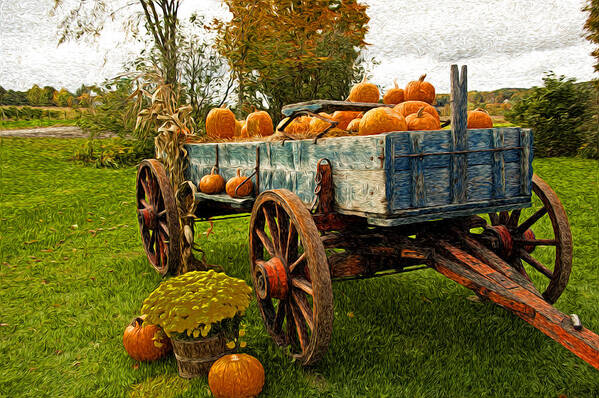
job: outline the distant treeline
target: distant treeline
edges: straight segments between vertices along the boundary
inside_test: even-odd
[[[0,85],[0,105],[17,106],[48,106],[71,107],[87,107],[90,103],[90,98],[91,88],[87,86],[83,85],[73,93],[64,88],[58,90],[51,86],[40,87],[35,85],[26,91],[7,90]]]

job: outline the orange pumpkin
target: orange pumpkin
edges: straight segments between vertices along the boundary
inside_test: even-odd
[[[347,130],[349,123],[356,118],[360,117],[362,113],[353,111],[337,111],[333,113],[331,118],[333,121],[337,121],[338,123],[336,127],[343,130]]]
[[[322,132],[332,125],[330,123],[316,117],[312,117],[310,123],[309,128],[309,132],[312,134],[317,134]],[[328,119],[332,119],[332,116],[326,113],[319,113],[319,115],[323,117]]]
[[[225,190],[228,195],[234,198],[238,198],[250,195],[253,190],[253,184],[251,180],[248,181],[237,189],[237,187],[244,182],[246,177],[240,175],[240,169],[237,169],[237,175],[229,180],[226,184]],[[237,195],[235,192],[236,188],[237,190]]]
[[[412,100],[425,102],[431,105],[435,99],[435,89],[433,85],[428,82],[425,82],[426,74],[424,74],[416,81],[412,81],[408,83],[405,89],[404,96],[405,94],[405,100],[410,101]]]
[[[224,178],[216,173],[216,167],[213,167],[210,174],[203,176],[200,181],[199,186],[200,191],[204,193],[211,194],[216,194],[221,192],[225,190],[225,183]]]
[[[383,98],[383,103],[386,104],[398,104],[404,101],[404,90],[398,87],[397,81],[395,78],[394,83],[394,88],[392,88],[386,91]]]
[[[284,132],[290,134],[299,135],[308,133],[310,128],[310,124],[311,118],[308,116],[301,116],[296,118],[289,124],[285,127]],[[290,118],[284,118],[277,127],[277,131],[279,131],[281,126]]]
[[[372,83],[368,83],[365,75],[363,79],[364,80],[351,88],[348,100],[352,102],[361,102],[378,103],[380,95],[378,87]]]
[[[425,107],[424,106],[419,109],[418,113],[409,114],[406,118],[406,122],[409,130],[440,130],[440,121],[438,120],[432,115],[427,112],[424,112]]]
[[[123,344],[127,352],[134,360],[141,361],[152,361],[163,357],[169,353],[172,349],[170,341],[159,326],[153,325],[143,325],[144,317],[136,317],[125,330],[123,336]]]
[[[227,108],[212,108],[208,114],[206,120],[206,132],[209,137],[218,138],[230,138],[234,137],[236,128],[236,120],[232,111]]]
[[[265,374],[264,369],[259,360],[252,356],[247,354],[233,354],[223,356],[214,363],[211,368],[208,375],[208,383],[211,391],[215,398],[245,398],[258,396],[262,390],[264,384]]]
[[[246,119],[247,130],[248,136],[268,136],[272,135],[274,131],[272,119],[268,113],[264,111],[256,111],[249,114]]]
[[[480,108],[468,112],[467,117],[467,128],[470,129],[489,128],[493,128],[493,123],[491,118],[487,111]]]
[[[349,124],[346,130],[350,132],[358,132],[359,130],[359,126],[361,119],[362,118],[355,118],[357,119],[353,119]]]
[[[409,114],[417,113],[420,108],[425,107],[424,112],[429,113],[439,120],[440,120],[439,114],[433,106],[425,102],[419,101],[406,101],[399,104],[394,107],[393,110],[406,118]]]
[[[241,136],[241,131],[243,127],[245,124],[245,120],[242,121],[236,120],[236,124],[234,136],[237,137]]]
[[[366,135],[377,134],[394,131],[407,131],[407,125],[404,117],[395,112],[391,109],[387,107],[379,107],[370,110],[365,113],[360,122],[359,129],[359,135]]]
[[[242,127],[240,133],[240,137],[245,138],[249,137],[248,136],[247,127],[247,123],[245,123]]]

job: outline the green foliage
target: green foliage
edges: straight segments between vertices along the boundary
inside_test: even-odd
[[[587,32],[585,37],[592,43],[596,44],[598,46],[591,54],[597,61],[594,66],[595,71],[599,71],[599,4],[599,0],[588,0],[582,10],[589,13],[587,19],[585,23],[584,28]]]
[[[183,335],[194,338],[203,337],[208,337],[222,330],[223,322],[227,324],[243,315],[250,302],[251,289],[243,280],[231,277],[223,273],[210,270],[208,271],[193,271],[171,278],[164,282],[145,299],[142,306],[141,313],[147,316],[146,321],[152,324],[159,325],[169,337]]]
[[[27,97],[29,105],[35,106],[39,106],[44,105],[45,101],[45,97],[43,89],[38,86],[39,85],[34,85],[32,88],[27,91]]]
[[[534,87],[529,95],[515,102],[511,110],[505,113],[506,119],[513,123],[532,128],[534,132],[534,142],[535,156],[539,157],[554,156],[571,156],[576,155],[583,142],[584,131],[583,126],[590,117],[589,109],[590,91],[584,86],[575,84],[575,78],[555,77],[557,76],[550,71],[543,79],[545,87]]]
[[[55,91],[53,95],[53,99],[52,101],[54,105],[61,107],[67,107],[72,105],[74,97],[73,94],[64,88],[63,88],[59,91]]]
[[[40,127],[73,126],[77,124],[77,120],[73,119],[45,119],[17,120],[0,120],[0,130],[12,130],[17,129],[36,128]]]
[[[115,137],[110,139],[89,139],[75,149],[72,159],[78,162],[96,167],[103,167],[116,168],[134,165],[147,158],[152,158],[154,155],[154,147],[149,142],[145,141],[126,139]]]

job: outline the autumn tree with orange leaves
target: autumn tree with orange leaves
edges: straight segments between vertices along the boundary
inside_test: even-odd
[[[280,119],[282,105],[314,99],[343,99],[347,97],[352,82],[359,80],[364,71],[360,61],[360,52],[366,45],[364,39],[368,29],[367,25],[369,18],[366,13],[367,6],[352,0],[223,0],[233,17],[229,22],[215,20],[213,28],[217,31],[216,48],[227,60],[237,84],[238,107],[244,115],[254,106],[262,108],[264,103],[275,122]]]

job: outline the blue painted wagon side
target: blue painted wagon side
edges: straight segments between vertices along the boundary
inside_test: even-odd
[[[466,130],[468,150],[460,151],[452,149],[451,130],[396,132],[370,136],[320,139],[316,145],[310,140],[278,142],[247,142],[187,144],[188,162],[186,178],[197,184],[202,176],[209,173],[216,162],[217,147],[219,172],[225,179],[233,178],[238,167],[245,176],[250,175],[256,167],[256,148],[259,152],[259,193],[269,189],[286,188],[297,194],[307,206],[314,198],[316,164],[320,158],[327,158],[331,162],[335,195],[335,208],[339,213],[367,217],[372,225],[394,225],[525,207],[529,206],[532,174],[532,138],[530,130],[518,128],[497,128],[492,129]],[[465,167],[456,167],[459,156],[465,157]]]

